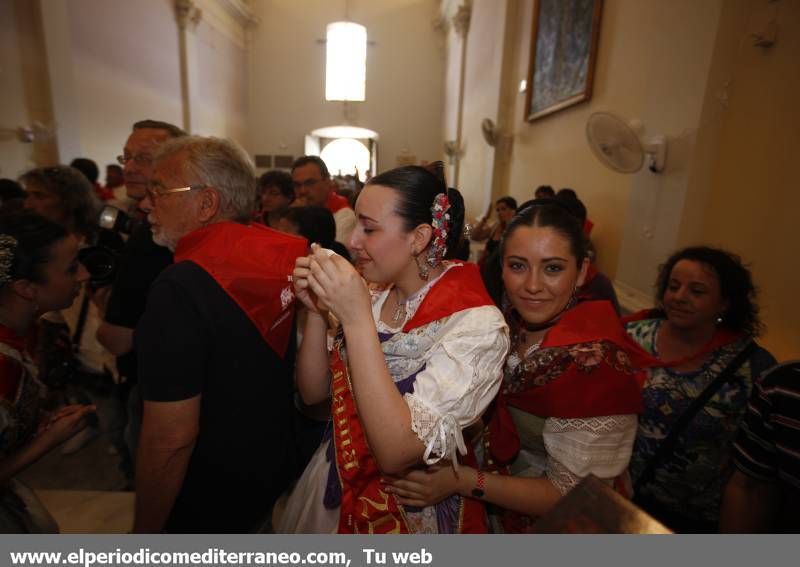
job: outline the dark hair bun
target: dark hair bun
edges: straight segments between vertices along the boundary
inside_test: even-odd
[[[465,210],[464,199],[460,192],[454,188],[447,189],[447,195],[450,206],[449,212],[450,222],[449,231],[446,240],[447,251],[444,257],[448,259],[454,258],[458,250],[460,240],[463,236]]]
[[[446,185],[446,178],[444,169],[444,165],[442,161],[435,161],[424,165],[422,167],[427,170],[434,175],[441,181],[443,185]]]
[[[380,185],[394,189],[398,194],[397,214],[404,219],[405,229],[409,231],[422,224],[432,224],[434,202],[437,195],[443,193],[447,194],[450,205],[449,213],[450,219],[446,241],[447,251],[445,258],[452,258],[457,252],[458,245],[463,233],[464,217],[464,200],[459,191],[453,188],[448,189],[444,179],[444,167],[442,162],[434,162],[425,166],[407,166],[399,167],[377,175],[369,181],[369,185]]]

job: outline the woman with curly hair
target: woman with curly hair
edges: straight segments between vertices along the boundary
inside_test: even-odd
[[[753,384],[759,373],[774,363],[773,357],[753,342],[761,330],[755,290],[750,273],[738,256],[722,250],[706,247],[689,247],[674,253],[661,268],[656,282],[658,309],[633,315],[627,319],[627,331],[644,349],[659,360],[659,365],[651,367],[643,390],[644,404],[631,463],[636,502],[675,531],[688,532],[711,532],[717,530],[722,490],[727,479],[732,442],[744,413]]]

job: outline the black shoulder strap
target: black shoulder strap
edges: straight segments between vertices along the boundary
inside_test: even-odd
[[[77,352],[80,347],[80,343],[88,314],[89,306],[89,294],[87,289],[84,289],[82,301],[76,326],[72,338],[73,349]]]
[[[650,482],[654,476],[656,468],[672,453],[679,437],[694,417],[706,404],[720,388],[724,383],[730,381],[736,372],[749,357],[757,347],[755,341],[750,341],[731,361],[691,404],[676,421],[667,436],[661,443],[652,459],[648,462],[647,466],[636,482],[634,488],[634,493],[638,492],[640,488]]]

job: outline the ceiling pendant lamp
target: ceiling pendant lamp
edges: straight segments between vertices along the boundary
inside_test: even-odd
[[[364,26],[350,21],[341,21],[328,24],[327,29],[326,54],[326,93],[325,97],[327,101],[365,101],[365,88],[367,41],[367,31]]]

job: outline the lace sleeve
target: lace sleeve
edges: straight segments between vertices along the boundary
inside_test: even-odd
[[[424,369],[416,376],[413,393],[404,395],[411,414],[412,429],[425,445],[424,460],[425,464],[433,464],[444,458],[457,462],[457,452],[467,453],[461,430],[479,419],[499,389],[502,378],[502,370],[509,343],[507,328],[499,311],[493,307],[481,307],[466,310],[451,317],[442,332],[442,338],[426,352]]]
[[[546,420],[543,433],[544,442],[548,457],[548,464],[552,466],[552,472],[548,469],[548,476],[561,491],[569,490],[583,477],[592,474],[602,479],[613,479],[625,471],[629,463],[637,427],[637,415],[630,414],[587,418],[568,419],[552,418]]]
[[[427,447],[422,459],[427,465],[434,464],[443,458],[448,457],[453,463],[457,463],[456,447],[462,455],[467,452],[459,422],[453,415],[440,416],[425,404],[423,400],[411,394],[406,394],[404,397],[410,409],[412,430]]]

